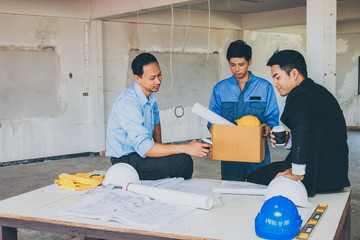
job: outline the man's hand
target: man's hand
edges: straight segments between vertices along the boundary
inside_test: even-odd
[[[269,134],[271,141],[271,145],[274,149],[276,146],[275,136],[272,132],[272,130],[270,130],[270,134]],[[285,142],[284,146],[287,145],[288,141],[289,141],[290,137],[289,131],[285,131],[286,135],[285,138]]]
[[[165,144],[157,143],[155,142],[153,146],[145,155],[147,157],[161,157],[170,155],[174,154],[185,153],[192,156],[200,157],[204,157],[208,155],[210,151],[209,148],[213,145],[205,143],[201,143],[195,140],[193,140],[193,141],[187,144]]]
[[[274,149],[276,146],[275,136],[272,132],[272,130],[270,130],[270,134],[269,134],[271,142],[271,145]]]
[[[269,135],[271,129],[268,125],[264,124],[261,125],[262,128],[263,136],[266,137]]]
[[[303,180],[304,178],[304,176],[302,175],[296,175],[292,173],[292,169],[290,168],[288,169],[283,172],[281,172],[276,175],[276,177],[281,176],[283,176],[295,181],[299,180]]]
[[[186,145],[186,149],[185,153],[186,153],[192,156],[200,157],[204,157],[208,155],[210,151],[210,149],[209,149],[212,145],[205,143],[201,143],[198,141],[194,140],[187,144]]]

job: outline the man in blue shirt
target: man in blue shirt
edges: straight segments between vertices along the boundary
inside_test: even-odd
[[[257,117],[262,124],[264,137],[268,137],[271,127],[279,125],[279,110],[275,94],[271,83],[264,79],[254,76],[248,69],[252,62],[252,52],[251,47],[241,40],[238,40],[231,43],[227,50],[227,59],[233,76],[223,80],[215,85],[210,101],[209,109],[235,124],[235,120],[247,115],[252,115]],[[265,159],[260,163],[252,163],[224,161],[221,162],[221,174],[223,180],[227,180],[244,181],[250,173],[262,166],[270,163],[270,153],[266,138],[265,141]],[[211,132],[211,125],[209,125],[210,130]]]
[[[108,119],[106,146],[106,156],[110,157],[112,165],[120,162],[132,165],[137,171],[141,180],[154,180],[169,177],[182,177],[186,179],[191,178],[193,171],[193,161],[190,155],[200,157],[208,156],[210,145],[196,141],[195,140],[187,144],[176,145],[162,144],[159,112],[154,93],[158,91],[161,85],[162,77],[159,65],[156,59],[152,54],[146,53],[142,53],[135,58],[131,65],[135,79],[135,83],[121,94],[114,103]]]

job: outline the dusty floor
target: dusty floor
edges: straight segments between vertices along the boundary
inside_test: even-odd
[[[82,172],[88,172],[96,170],[105,170],[110,167],[110,163],[108,159],[104,157],[81,157],[62,160],[57,160],[40,163],[36,163],[4,167],[0,168],[0,191],[1,193],[0,200],[4,199],[51,184],[58,175],[65,172],[71,174]],[[348,131],[349,138],[348,142],[350,150],[350,158],[349,175],[352,186],[351,205],[351,240],[360,240],[360,131]],[[216,179],[220,179],[220,165],[218,161],[212,161],[207,158],[203,159],[198,158],[194,158],[195,165],[195,169],[193,177]],[[19,229],[18,240],[46,240],[50,239],[57,240],[75,239],[77,240],[82,238],[73,236],[48,233],[44,233],[22,229]],[[287,153],[285,149],[276,148],[271,151],[272,161],[276,161],[283,160]]]

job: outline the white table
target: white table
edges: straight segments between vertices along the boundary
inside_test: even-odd
[[[17,228],[20,228],[82,236],[87,240],[92,239],[260,239],[255,235],[254,221],[264,201],[262,196],[229,195],[224,195],[224,206],[210,210],[202,210],[198,209],[183,217],[161,228],[155,229],[148,229],[140,227],[131,227],[120,223],[75,217],[58,213],[58,209],[65,209],[83,200],[87,195],[69,195],[45,192],[39,189],[1,201],[0,202],[0,224],[1,228],[0,240],[12,240],[17,239]],[[328,194],[318,194],[311,200],[316,204],[328,204],[328,208],[311,235],[311,239],[349,239],[350,233],[350,190],[346,188],[344,192]],[[304,225],[316,207],[308,208],[298,208]]]

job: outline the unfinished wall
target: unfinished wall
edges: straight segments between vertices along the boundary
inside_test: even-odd
[[[348,21],[346,22],[342,22],[338,24],[337,39],[337,81],[336,88],[337,98],[343,110],[347,125],[360,127],[360,96],[358,93],[359,56],[360,56],[360,21]]]
[[[131,64],[129,56],[132,49],[136,49],[139,52],[150,52],[168,55],[171,53],[189,55],[193,54],[195,59],[203,59],[198,70],[186,63],[172,62],[172,67],[177,69],[173,73],[173,80],[178,88],[173,88],[172,94],[182,94],[183,91],[191,91],[192,87],[189,82],[181,79],[187,75],[192,75],[197,82],[192,84],[200,86],[207,90],[200,93],[197,90],[196,94],[203,94],[201,101],[207,105],[210,99],[212,86],[218,81],[231,75],[225,56],[227,47],[230,42],[240,37],[241,31],[237,29],[216,29],[212,28],[210,34],[210,46],[208,46],[208,27],[193,26],[193,22],[190,22],[189,26],[179,26],[175,25],[173,28],[173,37],[171,43],[171,25],[167,25],[154,23],[147,23],[140,19],[140,23],[136,23],[136,17],[129,19],[122,19],[121,22],[103,22],[103,47],[104,65],[105,113],[106,119],[109,114],[113,103],[119,94],[127,88],[127,77],[132,75],[130,65]],[[174,110],[178,103],[171,106],[167,103],[159,102],[163,142],[173,142],[205,137],[211,136],[206,127],[206,122],[192,113],[191,108],[198,98],[194,95],[193,99],[187,99],[182,106],[184,110],[184,116],[178,117],[174,114]],[[164,77],[162,85],[158,94],[164,93],[172,80],[168,77]],[[208,60],[196,56],[207,53],[212,54],[211,58],[218,58],[218,61]],[[149,22],[156,22],[160,14],[154,14],[153,17],[147,15],[145,19]],[[165,72],[169,72],[170,63],[160,64],[161,69]],[[187,18],[187,11],[175,15],[183,20]],[[163,22],[167,23],[171,22],[171,15],[165,15]],[[209,79],[208,72],[217,73]],[[215,56],[212,52],[217,52]],[[197,20],[196,24],[200,24]]]
[[[299,26],[292,27],[278,28],[264,30],[252,31],[246,31],[245,39],[250,46],[252,46],[253,56],[253,63],[250,69],[254,74],[268,80],[269,82],[273,83],[273,79],[271,77],[270,67],[266,66],[267,62],[272,55],[276,50],[292,49],[296,50],[300,52],[305,56],[305,48],[306,42],[305,37],[303,31],[303,27]],[[285,105],[286,97],[282,97],[276,89],[274,89],[278,102],[280,113],[280,117],[282,113]]]
[[[358,92],[358,59],[360,55],[360,21],[345,21],[337,23],[337,48],[336,71],[336,97],[343,111],[347,126],[360,126],[360,98]],[[306,57],[306,25],[294,26],[259,30],[255,31],[246,31],[245,37],[248,42],[253,48],[253,65],[251,69],[255,73],[272,82],[270,75],[270,68],[266,66],[267,61],[275,50],[294,49],[300,52]],[[286,98],[280,96],[276,90],[280,111],[282,113]]]
[[[213,87],[219,80],[218,72],[219,60],[219,55],[216,53],[187,53],[167,52],[163,53],[159,52],[152,52],[161,66],[161,72],[164,80],[161,85],[161,90],[156,93],[157,104],[160,109],[171,108],[175,106],[193,106],[195,101],[205,106],[209,104],[209,101]],[[127,87],[130,87],[134,82],[133,73],[129,66],[127,77]],[[130,50],[130,62],[142,52],[136,50]],[[202,79],[206,79],[206,83],[205,85]]]
[[[58,56],[52,47],[48,48],[36,50],[14,48],[19,50],[7,49],[0,50],[0,80],[0,109],[6,109],[6,111],[0,111],[0,119],[4,120],[8,120],[31,117],[46,115],[50,116],[54,116],[58,113],[59,109],[57,101],[57,82],[59,74],[58,71]],[[29,82],[29,76],[33,79]]]
[[[102,68],[98,68],[98,60],[101,59],[101,41],[97,41],[98,35],[102,33],[97,22],[90,23],[85,19],[51,17],[41,16],[29,16],[0,14],[0,29],[6,29],[6,34],[0,34],[0,49],[1,59],[8,58],[2,65],[10,64],[1,68],[1,87],[7,85],[8,95],[11,99],[1,99],[0,140],[0,162],[12,161],[86,152],[96,152],[104,150],[104,126],[102,93]],[[21,55],[21,61],[11,64]],[[42,57],[43,54],[51,54],[46,58]],[[13,112],[14,108],[23,112]],[[23,74],[13,74],[17,71]],[[49,88],[43,90],[43,85]]]

